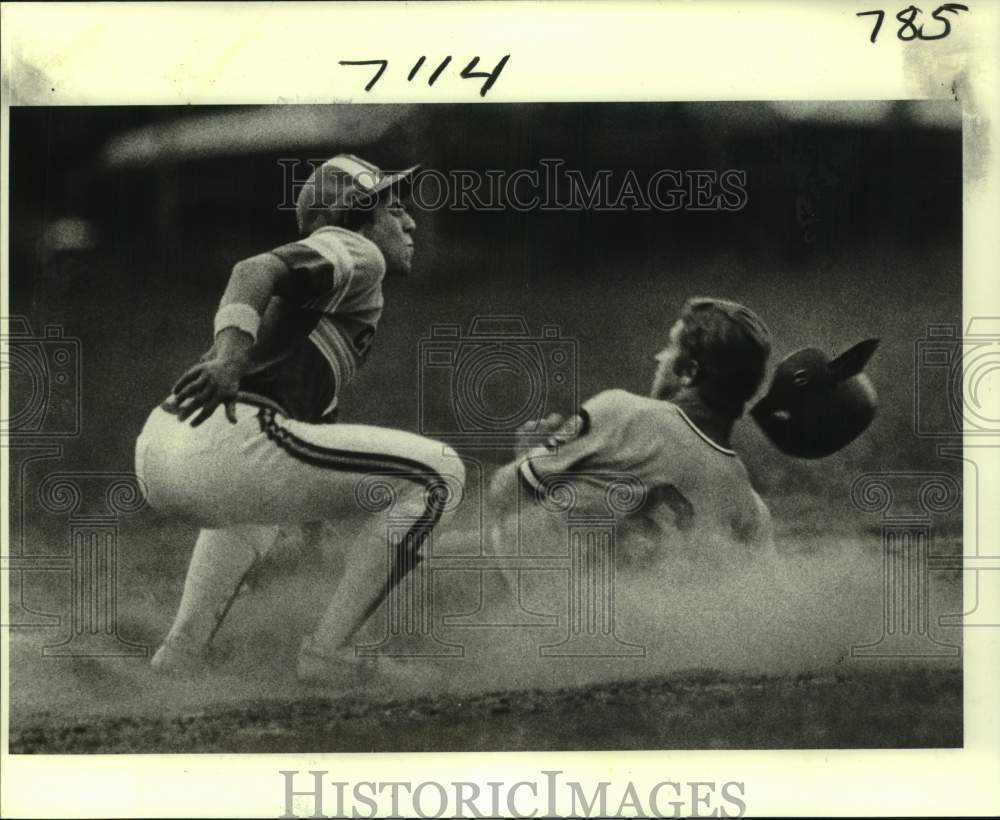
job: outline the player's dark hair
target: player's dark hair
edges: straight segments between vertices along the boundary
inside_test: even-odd
[[[359,231],[371,222],[374,216],[375,208],[379,200],[373,198],[362,203],[357,207],[345,208],[327,207],[321,203],[312,207],[300,203],[297,215],[299,232],[301,236],[308,236],[317,229],[327,225],[332,225],[355,231]]]
[[[355,231],[359,231],[372,222],[374,215],[374,208],[367,207],[365,208],[353,208],[343,213],[341,226],[349,230]]]
[[[765,325],[752,311],[738,304],[722,300],[692,299],[687,302],[681,315],[682,329],[678,339],[680,351],[674,365],[676,373],[690,372],[693,363],[697,363],[696,375],[692,383],[706,405],[728,417],[737,418],[742,415],[745,404],[758,389],[763,379],[770,350],[770,335]]]
[[[364,194],[356,191],[350,176],[342,169],[325,163],[312,171],[308,180],[299,189],[296,200],[296,220],[300,235],[305,237],[323,226],[335,226],[357,231],[371,220],[380,198],[380,194]]]

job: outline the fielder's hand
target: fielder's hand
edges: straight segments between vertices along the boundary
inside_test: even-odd
[[[541,442],[544,437],[557,431],[564,422],[564,417],[557,413],[552,413],[543,419],[533,420],[523,423],[517,430],[515,436],[515,455],[518,459]]]
[[[177,412],[179,420],[183,422],[199,409],[200,413],[192,420],[191,426],[196,427],[212,416],[220,404],[225,406],[226,417],[232,423],[236,424],[235,405],[242,368],[237,363],[219,356],[212,357],[193,366],[184,373],[173,387],[173,394],[168,401]]]

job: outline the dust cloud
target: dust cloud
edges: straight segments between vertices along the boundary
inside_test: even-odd
[[[583,655],[558,656],[559,645],[566,651],[569,575],[563,568],[521,574],[520,599],[515,596],[516,581],[509,587],[469,572],[440,573],[434,584],[434,642],[422,644],[451,657],[381,658],[363,688],[332,679],[329,686],[306,686],[296,681],[295,660],[300,640],[320,616],[335,578],[327,564],[280,566],[259,577],[253,589],[238,599],[216,641],[217,667],[191,679],[154,675],[143,658],[44,658],[38,635],[27,629],[12,632],[11,725],[27,715],[164,715],[259,700],[350,697],[386,700],[427,696],[460,698],[502,690],[579,687],[611,681],[662,677],[694,670],[769,676],[852,669],[878,662],[851,659],[850,646],[876,642],[882,633],[882,571],[877,539],[830,535],[782,543],[776,560],[729,568],[719,554],[707,549],[696,562],[664,559],[638,567],[618,567],[612,598],[602,617],[614,616],[614,639],[598,650],[584,644]],[[179,589],[150,598],[124,598],[119,632],[154,649],[171,620]],[[934,602],[936,608],[954,612],[960,609],[960,585],[952,582]],[[376,644],[387,627],[375,622],[366,638]]]

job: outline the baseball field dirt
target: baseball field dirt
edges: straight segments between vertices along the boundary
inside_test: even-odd
[[[444,656],[385,661],[362,686],[300,684],[294,675],[298,641],[322,609],[335,570],[319,556],[289,551],[259,571],[247,593],[239,597],[216,641],[216,660],[209,672],[190,678],[167,678],[151,672],[147,658],[166,630],[180,589],[183,552],[159,548],[185,534],[163,523],[143,521],[122,537],[147,537],[146,553],[124,567],[118,619],[120,638],[133,644],[131,657],[50,657],[42,648],[60,642],[60,629],[19,629],[12,632],[10,749],[16,753],[337,752],[542,750],[956,747],[963,742],[961,631],[939,626],[936,615],[959,610],[962,590],[958,573],[936,572],[928,602],[930,633],[941,654],[922,658],[854,657],[850,648],[877,642],[884,629],[877,532],[804,534],[784,525],[778,539],[799,548],[782,556],[782,580],[744,572],[678,579],[677,572],[620,569],[616,633],[623,645],[642,646],[632,657],[551,657],[538,649],[560,642],[563,626],[461,628],[448,624],[447,613],[474,612],[480,587],[464,573],[435,587],[438,615],[433,629]],[[559,614],[559,572],[522,588],[524,612]],[[55,573],[49,583],[32,586],[33,600],[57,599],[65,593]],[[957,553],[960,541],[941,538],[937,551]],[[376,643],[384,621],[368,636]]]
[[[34,716],[12,737],[11,752],[29,753],[368,752],[578,750],[955,747],[962,744],[962,689],[960,669],[897,668],[891,671],[767,676],[742,676],[706,671],[646,680],[557,689],[502,691],[463,698],[432,696],[401,700],[315,697],[252,701],[236,706],[209,706],[165,716],[107,716],[76,719],[52,713]]]

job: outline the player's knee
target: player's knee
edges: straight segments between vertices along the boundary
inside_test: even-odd
[[[396,497],[395,504],[410,507],[419,504],[422,511],[431,506],[440,515],[446,515],[453,512],[461,503],[464,495],[466,479],[466,471],[463,461],[452,448],[437,442],[431,442],[418,457],[422,466],[419,472],[407,477],[405,481],[398,482],[394,491]]]
[[[440,500],[444,502],[445,511],[453,511],[460,504],[465,491],[466,477],[466,471],[463,461],[453,449],[447,446],[443,446],[439,457],[435,459],[434,469],[438,476],[441,493]]]

